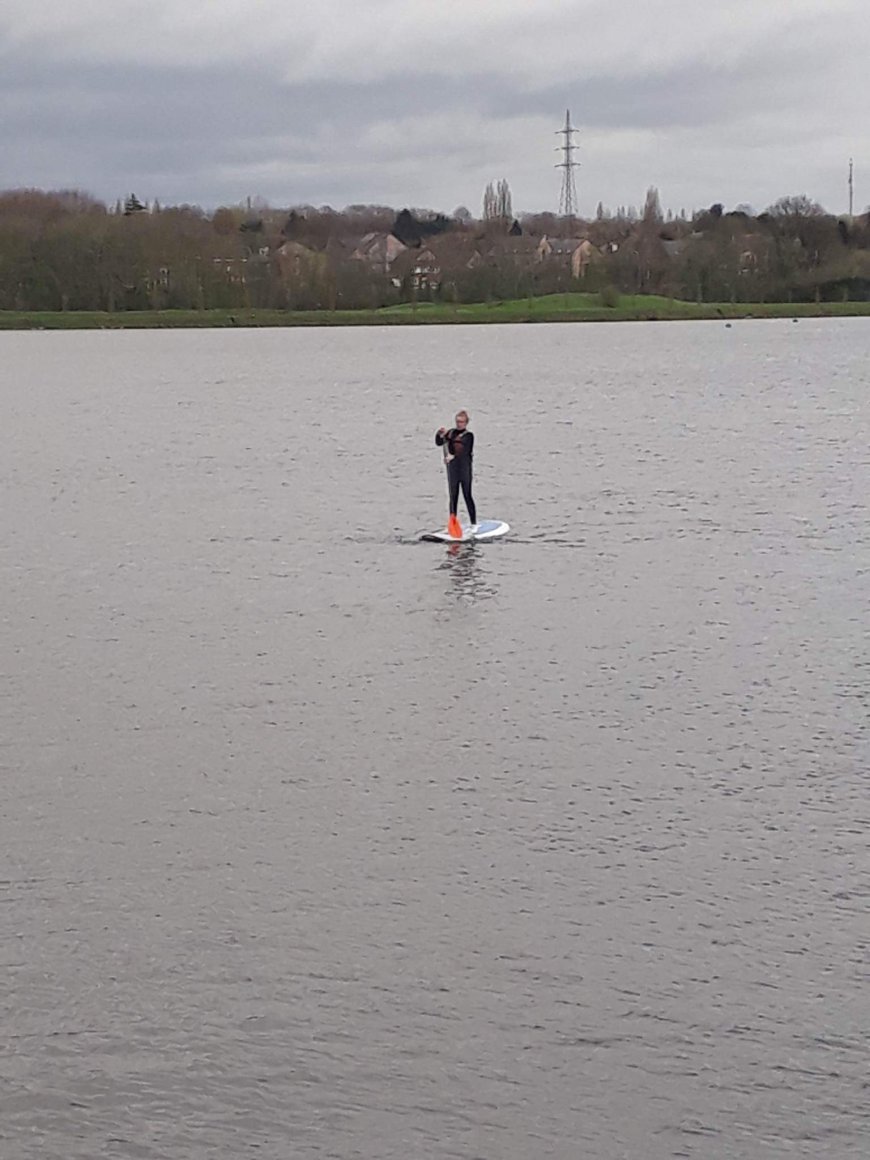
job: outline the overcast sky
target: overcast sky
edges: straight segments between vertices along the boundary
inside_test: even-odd
[[[485,184],[506,177],[517,212],[559,209],[558,131],[568,106],[579,131],[576,182],[581,212],[642,203],[648,185],[658,186],[664,208],[700,208],[716,201],[762,209],[782,195],[807,194],[835,213],[847,210],[848,161],[855,157],[855,212],[870,203],[870,0],[307,0],[53,0],[0,0],[0,187],[78,188],[110,201],[134,191],[143,200],[216,206],[260,197],[274,205],[375,203],[451,210],[464,204],[479,216]]]

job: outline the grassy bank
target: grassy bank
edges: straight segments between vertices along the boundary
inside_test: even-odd
[[[318,311],[284,311],[263,309],[146,311],[106,313],[82,311],[56,312],[24,312],[0,311],[0,329],[85,329],[388,325],[464,323],[614,321],[870,316],[870,302],[808,303],[745,303],[701,304],[654,296],[620,296],[617,306],[604,307],[598,294],[562,294],[484,304],[419,303],[372,310]]]

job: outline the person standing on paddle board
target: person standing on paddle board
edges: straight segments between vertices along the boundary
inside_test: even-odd
[[[456,426],[448,430],[444,427],[439,428],[435,435],[435,445],[444,448],[444,456],[447,469],[450,517],[456,519],[460,487],[472,526],[476,523],[476,507],[472,494],[473,457],[474,435],[468,428],[469,416],[465,410],[460,410],[455,417]]]

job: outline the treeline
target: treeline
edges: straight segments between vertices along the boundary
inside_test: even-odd
[[[657,293],[702,302],[742,302],[862,300],[870,299],[870,215],[835,217],[804,195],[782,198],[756,216],[747,207],[728,211],[718,203],[688,219],[663,220],[656,190],[649,190],[643,213],[623,231],[622,243],[612,256],[613,280],[621,289]]]
[[[760,214],[716,205],[693,215],[663,215],[657,191],[649,189],[643,209],[609,212],[600,204],[593,220],[565,219],[549,214],[511,216],[508,184],[500,183],[497,191],[488,187],[481,220],[461,206],[451,214],[376,206],[274,208],[264,204],[222,207],[210,213],[194,206],[145,205],[134,196],[111,207],[81,192],[17,190],[0,193],[0,309],[29,311],[245,308],[300,309],[372,308],[414,298],[480,301],[580,289],[662,294],[699,301],[778,301],[870,299],[870,227],[867,216],[838,219],[804,196],[783,198]]]
[[[264,205],[221,207],[210,214],[195,206],[145,205],[134,195],[112,207],[78,191],[44,191],[29,189],[0,192],[0,310],[105,310],[330,307],[369,307],[385,298],[398,301],[397,289],[386,278],[387,264],[354,257],[361,237],[374,233],[386,238],[395,230],[400,246],[419,246],[425,238],[447,231],[454,223],[442,214],[397,212],[384,206],[355,206],[339,212],[326,207],[277,210]]]

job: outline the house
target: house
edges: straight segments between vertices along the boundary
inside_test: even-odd
[[[274,258],[281,275],[282,280],[287,287],[304,285],[308,286],[319,284],[326,272],[328,265],[328,258],[322,253],[293,240],[286,242],[277,249]]]
[[[330,235],[323,251],[332,264],[339,265],[350,260],[357,247],[360,238],[356,235],[352,237],[334,235]]]
[[[565,239],[561,238],[550,238],[545,235],[540,241],[539,245],[540,261],[544,262],[548,261],[559,262],[570,267],[572,277],[576,279],[584,277],[597,252],[591,242],[586,238]]]
[[[316,256],[316,252],[309,247],[295,241],[287,241],[277,249],[275,256],[282,271],[289,272],[296,270],[306,265]]]
[[[373,270],[383,273],[389,273],[391,267],[398,256],[406,251],[408,247],[392,234],[376,232],[370,232],[360,239],[350,256],[351,260],[363,262]]]
[[[215,273],[223,276],[227,283],[244,285],[248,282],[247,269],[249,259],[245,257],[213,257],[212,262]]]
[[[482,261],[482,256],[473,238],[462,234],[445,234],[432,239],[419,249],[409,249],[395,260],[391,266],[392,283],[399,288],[404,281],[417,292],[436,291],[446,282],[453,282],[465,272],[475,269]]]
[[[417,292],[432,292],[438,289],[441,279],[441,268],[435,253],[429,248],[424,246],[418,249],[407,249],[391,263],[390,272],[392,284],[397,288],[401,288],[403,284]]]
[[[484,255],[487,264],[525,270],[530,270],[542,260],[541,247],[542,239],[521,235],[509,235],[499,239],[491,245]]]
[[[735,242],[739,253],[738,262],[738,267],[740,274],[755,274],[767,266],[769,260],[770,240],[764,234],[757,233],[745,233],[736,237]]]
[[[671,259],[676,259],[680,257],[690,243],[690,239],[685,236],[680,238],[672,239],[662,238],[661,243],[666,255]]]

